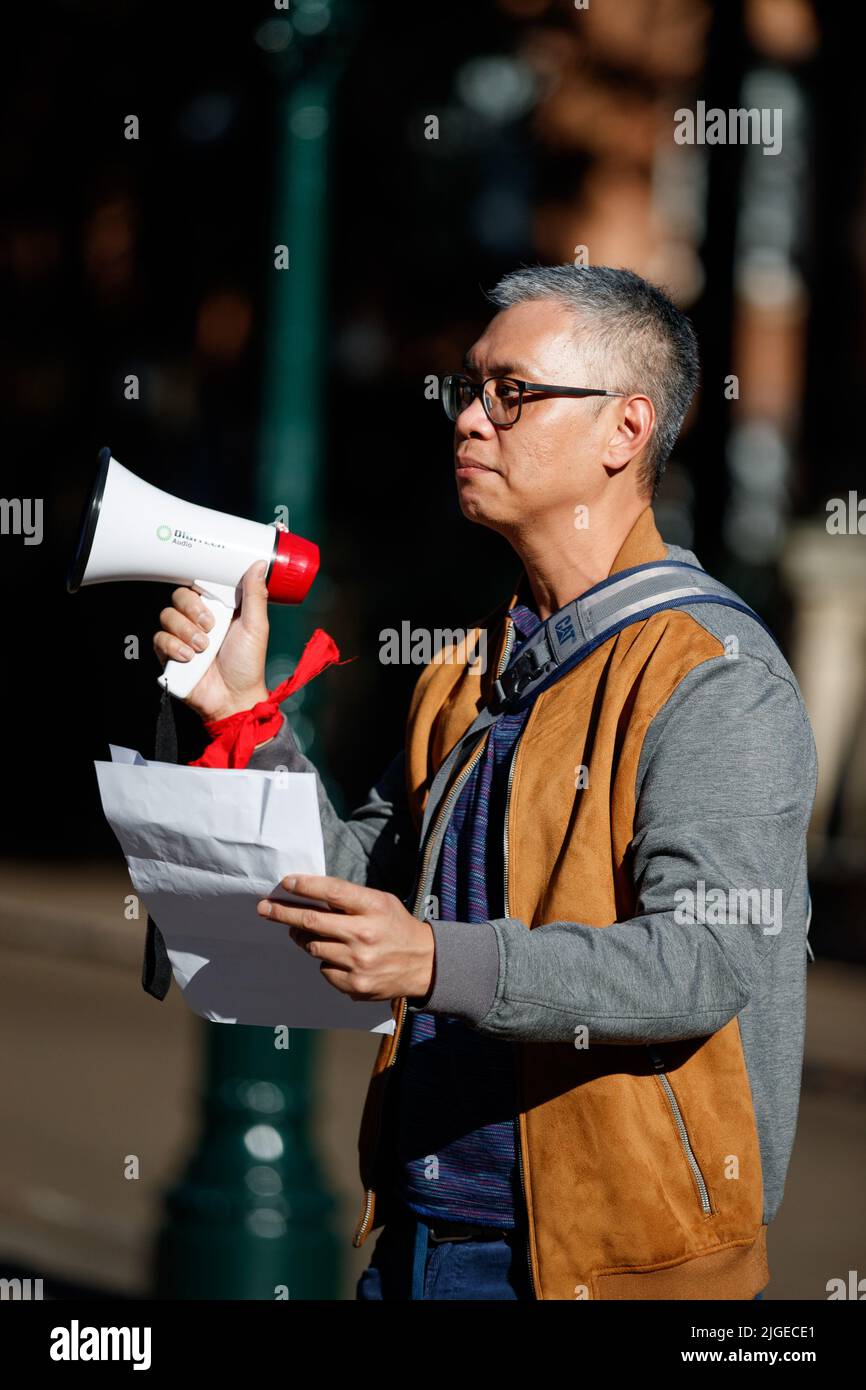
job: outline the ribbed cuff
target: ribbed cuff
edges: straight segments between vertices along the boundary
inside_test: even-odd
[[[304,757],[298,748],[288,717],[283,712],[281,726],[273,736],[255,747],[248,760],[247,766],[254,770],[272,770],[278,766],[284,766],[290,771],[312,771],[312,765]]]
[[[490,922],[472,923],[448,922],[434,920],[429,923],[433,931],[435,944],[434,985],[426,1000],[410,1001],[408,1006],[411,1012],[439,1012],[459,1017],[473,1025],[481,1022],[495,1002],[499,970],[499,948],[495,930]]]

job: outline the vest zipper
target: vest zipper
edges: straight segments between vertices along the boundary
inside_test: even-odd
[[[489,733],[488,729],[445,797],[430,828],[427,845],[423,857],[422,868],[412,914],[417,917],[419,908],[432,882],[433,875],[429,873],[432,850],[444,820],[449,817],[461,789],[468,776],[471,772],[485,747]]]
[[[503,906],[505,918],[510,916],[509,899],[508,858],[508,824],[511,795],[517,751],[525,730],[525,725],[514,745],[509,766],[505,804],[503,830]],[[528,1228],[529,1214],[525,1182],[522,1146],[522,1128],[518,1117],[517,1126],[517,1142],[516,1147],[519,1179]],[[526,1250],[531,1283],[536,1299],[540,1299],[541,1295],[533,1264],[529,1235],[527,1229]]]
[[[526,1253],[531,1285],[536,1299],[540,1301],[541,1295],[536,1277],[532,1258],[531,1245],[528,1232],[528,1224],[529,1220],[522,1151],[522,1139],[521,1126],[518,1118],[517,1127],[517,1148],[518,1171],[523,1202],[527,1222]]]
[[[427,893],[432,877],[429,872],[432,850],[444,819],[449,817],[463,784],[480,757],[489,736],[489,728],[445,797],[430,828],[413,908],[413,916],[417,916],[420,905]],[[374,1188],[367,1188],[362,1216],[353,1237],[353,1246],[359,1247],[369,1221],[373,1203]],[[386,1070],[394,1067],[402,1035],[402,1030],[408,1006],[408,999],[404,997],[395,1031],[397,1035],[394,1048]],[[496,673],[498,678],[507,663],[514,640],[514,624],[507,618],[508,626],[505,642]],[[381,1137],[383,1100],[380,1112],[374,1158],[374,1168]]]
[[[693,1174],[699,1190],[702,1210],[706,1216],[713,1214],[706,1184],[689,1139],[680,1107],[665,1071],[665,1063],[656,1047],[648,1045],[648,1050],[652,1060],[654,1069],[665,1094],[676,1124],[682,1148]]]
[[[508,865],[508,820],[517,749],[521,740],[523,731],[522,730],[515,743],[509,765],[506,792],[503,831],[503,898],[504,916],[509,916],[508,900],[509,888]]]
[[[506,639],[500,659],[497,667],[496,680],[500,677],[508,662],[515,638],[515,633],[516,629],[512,620],[508,618],[508,629],[506,635]]]

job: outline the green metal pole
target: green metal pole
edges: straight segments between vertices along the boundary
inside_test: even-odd
[[[334,1203],[325,1187],[311,1137],[311,1081],[315,1069],[316,1033],[292,1029],[289,1050],[279,1050],[271,1029],[211,1024],[206,1026],[206,1074],[202,1129],[195,1152],[181,1181],[169,1194],[156,1260],[156,1296],[171,1298],[337,1298],[339,1285],[338,1245],[332,1230]],[[288,528],[319,542],[321,535],[320,495],[323,464],[322,389],[326,312],[328,145],[333,90],[340,70],[339,33],[326,31],[348,8],[301,0],[288,19],[270,20],[261,30],[279,86],[274,237],[264,252],[270,262],[269,316],[256,499],[258,519],[273,520],[277,507],[289,508]],[[272,609],[267,682],[271,688],[292,670],[304,643],[321,620],[328,600],[327,553],[322,568],[302,609]],[[312,712],[321,704],[316,681],[286,704],[286,711],[304,751],[322,767]],[[277,245],[288,248],[288,268],[278,270],[273,256]]]
[[[165,1223],[157,1247],[155,1293],[162,1299],[333,1299],[338,1296],[337,1265],[331,1223],[333,1203],[325,1192],[309,1132],[309,1077],[313,1034],[305,1030],[291,1030],[288,1051],[277,1049],[272,1029],[208,1023],[205,1037],[207,1062],[201,1131],[197,1147],[179,1183],[167,1194]]]
[[[277,507],[288,507],[290,529],[317,541],[321,540],[321,493],[324,435],[322,424],[324,327],[326,316],[327,143],[333,78],[330,73],[312,74],[290,87],[281,110],[281,167],[274,246],[287,246],[290,268],[271,271],[271,321],[265,376],[264,405],[257,487],[258,515],[263,519],[273,517]],[[302,609],[272,608],[268,682],[271,687],[290,673],[308,636],[323,620],[329,597],[327,550],[323,549],[321,570]],[[304,751],[321,767],[322,759],[311,710],[319,704],[319,686],[315,683],[288,701],[285,710]]]

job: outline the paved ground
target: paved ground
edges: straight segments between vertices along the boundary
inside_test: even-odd
[[[112,869],[0,866],[0,1097],[4,1135],[0,1151],[0,1266],[10,1262],[42,1274],[130,1294],[146,1289],[148,1253],[162,1192],[191,1143],[201,1037],[206,1026],[189,1014],[175,988],[162,1005],[144,996],[139,987],[141,922],[125,922],[121,904],[129,888],[124,873]],[[806,1066],[798,1132],[784,1202],[770,1233],[771,1299],[823,1299],[828,1278],[866,1275],[866,1229],[863,1175],[866,1170],[866,970],[818,960],[810,968]],[[377,1040],[362,1033],[321,1034],[321,1065],[316,1084],[315,1131],[323,1163],[340,1203],[339,1230],[345,1241],[344,1297],[350,1297],[373,1243],[356,1252],[349,1243],[362,1198],[355,1168],[357,1123]],[[147,1156],[139,1182],[122,1178],[123,1157],[131,1153]]]

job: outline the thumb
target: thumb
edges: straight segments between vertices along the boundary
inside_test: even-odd
[[[245,572],[242,582],[242,596],[241,615],[246,625],[255,628],[267,628],[268,622],[267,610],[268,594],[265,578],[268,566],[266,561],[257,561]]]

